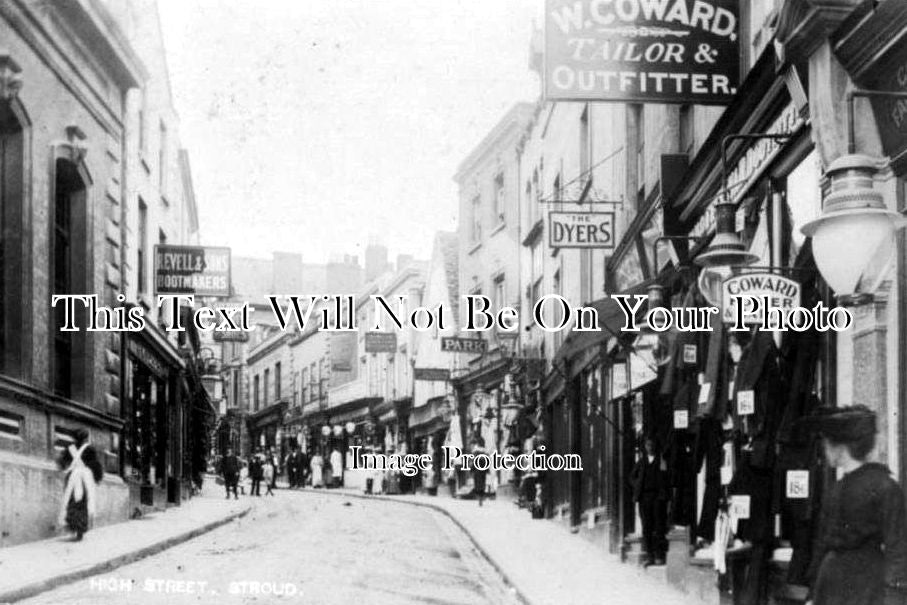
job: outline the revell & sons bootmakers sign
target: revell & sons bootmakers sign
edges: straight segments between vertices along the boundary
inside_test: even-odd
[[[545,22],[545,92],[547,100],[600,100],[667,103],[727,104],[735,94],[739,82],[738,5],[737,0],[547,0]]]

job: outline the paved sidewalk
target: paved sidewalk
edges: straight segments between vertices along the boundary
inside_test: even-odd
[[[432,507],[449,515],[472,539],[477,546],[525,601],[532,605],[604,604],[611,605],[640,605],[644,603],[679,604],[699,603],[638,567],[623,563],[615,556],[571,533],[563,526],[549,520],[533,520],[527,510],[517,508],[510,499],[486,501],[481,508],[475,500],[461,500],[443,496],[433,497],[420,495],[364,496],[358,490],[324,490],[350,496],[384,499]]]
[[[143,518],[91,529],[81,542],[70,542],[68,536],[48,539],[0,549],[0,604],[30,597],[55,587],[110,570],[156,553],[204,533],[244,515],[249,511],[251,504],[248,499],[225,500],[220,491],[205,490],[209,495],[196,496],[179,507],[147,515]]]

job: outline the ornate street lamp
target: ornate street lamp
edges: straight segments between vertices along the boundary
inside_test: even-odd
[[[850,154],[841,157],[831,163],[826,172],[830,180],[830,191],[823,201],[822,213],[819,217],[803,226],[801,231],[812,240],[813,257],[822,276],[835,293],[840,304],[857,304],[871,299],[871,293],[861,293],[857,291],[860,279],[872,258],[884,247],[890,248],[893,244],[895,231],[905,225],[905,217],[887,208],[881,193],[873,188],[873,177],[877,170],[878,161],[866,155]]]
[[[758,255],[748,252],[736,231],[736,206],[730,202],[724,201],[715,205],[716,217],[716,232],[706,251],[697,256],[693,261],[698,265],[705,268],[733,267],[753,264],[760,259]]]

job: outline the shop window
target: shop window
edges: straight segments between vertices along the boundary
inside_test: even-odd
[[[50,258],[53,294],[78,294],[88,291],[84,260],[86,252],[83,248],[88,239],[86,228],[86,186],[77,166],[68,160],[58,159],[55,165],[54,196],[52,207],[52,232]],[[53,308],[55,320],[53,327],[51,361],[52,385],[55,393],[67,398],[80,398],[84,397],[85,383],[84,365],[86,357],[84,332],[64,332],[60,330],[65,324],[65,305],[59,304]],[[77,325],[84,325],[83,318],[76,318]]]
[[[253,381],[253,399],[254,411],[258,411],[260,407],[260,376],[255,374]]]
[[[309,400],[309,373],[308,368],[303,368],[301,371],[301,400],[303,404],[307,403]]]
[[[21,438],[23,420],[23,416],[3,410],[0,410],[0,437],[17,438]]]
[[[274,380],[275,400],[280,400],[281,396],[281,362],[276,362],[274,370]]]
[[[22,301],[22,258],[21,254],[22,212],[24,205],[24,168],[25,152],[23,128],[10,103],[0,104],[0,372],[17,377],[21,372],[23,324]]]

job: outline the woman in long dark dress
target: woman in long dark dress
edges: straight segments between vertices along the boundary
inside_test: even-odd
[[[474,484],[474,493],[478,501],[479,506],[483,506],[483,501],[486,495],[486,476],[487,470],[476,468],[474,458],[473,462],[474,466],[472,471]],[[475,457],[482,456],[487,456],[487,452],[484,447],[485,443],[483,437],[477,437],[474,442],[472,452]]]
[[[866,460],[875,445],[876,415],[864,406],[853,406],[814,418],[818,432],[822,435],[826,458],[830,466],[840,469],[844,474],[831,489],[823,504],[818,538],[813,554],[813,578],[812,601],[814,605],[865,605],[903,603],[907,586],[907,535],[905,531],[905,502],[902,490],[892,478],[888,467]]]
[[[88,530],[90,519],[95,515],[97,496],[96,484],[100,482],[103,476],[103,470],[95,449],[88,442],[88,433],[80,428],[74,435],[74,442],[67,447],[61,455],[58,464],[66,473],[64,481],[65,487],[61,505],[59,524],[65,523],[74,534],[74,540],[81,540]]]

